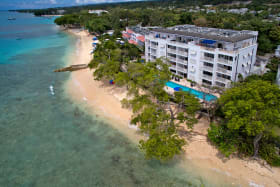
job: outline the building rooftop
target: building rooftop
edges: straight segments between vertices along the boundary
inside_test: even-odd
[[[151,29],[157,28],[159,27],[148,27],[134,26],[130,26],[132,27],[128,27],[128,29],[133,31],[134,32],[142,35],[146,35],[150,33],[151,31]]]
[[[231,30],[212,28],[202,27],[198,27],[194,25],[179,25],[181,26],[176,26],[168,28],[158,28],[151,30],[157,32],[175,34],[179,35],[197,37],[207,39],[222,41],[231,42],[236,42],[252,38],[258,35],[258,31],[249,31],[245,30],[241,31]]]

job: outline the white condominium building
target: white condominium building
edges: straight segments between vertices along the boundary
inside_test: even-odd
[[[176,74],[201,84],[210,86],[229,87],[231,82],[236,82],[241,76],[244,78],[248,76],[252,73],[254,65],[256,61],[257,41],[258,31],[239,31],[200,27],[192,25],[182,25],[164,29],[153,29],[150,33],[145,36],[145,57],[147,61],[153,61],[157,58],[165,57],[170,66],[170,71]]]

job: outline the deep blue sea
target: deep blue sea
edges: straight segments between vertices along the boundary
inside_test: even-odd
[[[187,171],[177,167],[176,161],[162,164],[157,161],[147,161],[137,147],[118,131],[100,119],[89,115],[75,103],[65,96],[64,84],[69,79],[69,73],[53,73],[54,69],[63,67],[67,54],[75,51],[76,38],[62,31],[53,23],[53,19],[35,17],[30,14],[23,14],[12,12],[0,12],[0,187],[72,187],[113,186],[201,186],[218,186],[210,183],[206,177],[193,174],[191,170]],[[16,17],[15,21],[7,21],[12,17]],[[49,89],[52,85],[54,93]]]

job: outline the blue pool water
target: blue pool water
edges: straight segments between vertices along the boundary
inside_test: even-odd
[[[217,97],[211,94],[207,94],[203,92],[187,87],[177,84],[173,82],[170,81],[166,83],[166,87],[167,86],[172,88],[179,87],[184,91],[188,92],[193,95],[194,95],[198,98],[200,99],[204,99],[204,94],[205,96],[205,100],[207,101],[216,100],[217,98]]]

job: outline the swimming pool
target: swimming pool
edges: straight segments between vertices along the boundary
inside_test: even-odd
[[[193,95],[200,99],[204,99],[204,94],[205,96],[205,100],[207,101],[216,100],[217,98],[217,97],[211,94],[207,94],[203,92],[197,90],[184,86],[178,84],[170,81],[166,83],[166,87],[167,86],[174,89],[175,87],[179,87],[184,91],[188,92]]]

